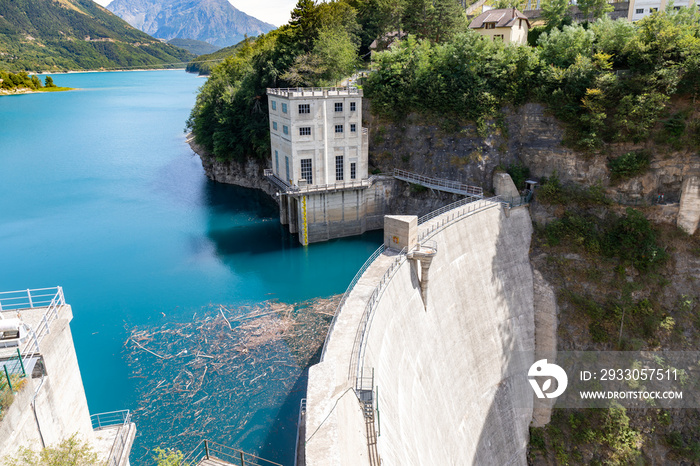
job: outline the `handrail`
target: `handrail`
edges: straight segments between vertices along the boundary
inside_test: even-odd
[[[59,293],[62,295],[61,287],[53,287],[49,288],[29,289],[13,291],[0,292],[0,311],[29,309],[46,307],[52,302],[54,297]],[[46,293],[38,293],[36,292],[48,292]]]
[[[300,88],[302,87],[294,88],[267,88],[267,95],[275,95],[287,97],[303,96],[314,96],[333,95],[362,95],[362,90],[356,87],[352,87],[308,87]]]
[[[323,361],[327,348],[330,337],[341,309],[356,284],[369,266],[377,257],[383,253],[385,249],[385,245],[383,243],[365,262],[355,275],[348,286],[337,307],[329,327],[324,343],[320,361]]]
[[[245,452],[236,448],[226,446],[204,439],[184,458],[180,464],[184,466],[194,466],[204,459],[217,459],[243,466],[283,466],[278,463],[258,457],[258,456]]]
[[[378,178],[377,174],[364,179],[353,181],[320,185],[310,185],[304,186],[290,185],[286,182],[278,177],[271,169],[264,169],[264,176],[268,178],[268,179],[280,189],[283,194],[305,194],[314,192],[368,187],[372,186]]]
[[[306,398],[302,398],[300,402],[299,414],[298,417],[296,438],[295,445],[294,466],[305,466],[303,465],[298,465],[298,461],[299,453],[298,449],[299,447],[299,442],[301,431],[301,427],[302,419],[306,412],[307,401]]]
[[[360,372],[364,369],[360,362],[364,356],[364,348],[366,345],[366,334],[369,328],[370,320],[374,306],[379,301],[384,290],[384,285],[388,283],[393,277],[395,272],[398,268],[406,259],[408,248],[404,247],[390,265],[380,279],[378,284],[375,288],[366,305],[360,320],[353,345],[352,354],[357,356],[351,357],[351,361],[349,371],[349,378],[351,378],[353,372],[356,372],[356,384],[360,377]]]
[[[483,196],[483,189],[480,187],[469,185],[456,181],[446,179],[429,177],[399,169],[394,169],[394,177],[410,182],[437,189],[444,188],[469,196]]]
[[[129,410],[119,410],[91,415],[91,419],[93,430],[100,430],[117,427],[119,429],[109,453],[107,466],[120,466],[125,452],[129,434],[131,421],[131,414]]]
[[[406,246],[388,267],[376,286],[366,305],[357,330],[352,352],[348,375],[349,379],[355,376],[355,389],[359,390],[361,375],[364,371],[364,360],[367,342],[367,338],[375,310],[388,284],[393,278],[399,267],[405,262],[408,251]],[[418,243],[427,247],[438,246],[428,239],[447,226],[463,218],[490,208],[501,205],[501,201],[496,197],[482,199],[472,196],[437,210],[421,218],[418,224],[423,224],[428,221],[457,208],[459,210],[430,226],[423,232],[418,235]]]
[[[29,327],[29,339],[22,348],[20,357],[22,361],[26,361],[38,356],[40,352],[40,344],[44,337],[50,333],[50,326],[52,322],[58,319],[58,309],[66,304],[62,287],[58,286],[52,288],[30,289],[18,291],[4,292],[0,293],[5,298],[0,297],[0,303],[5,302],[4,306],[0,304],[0,309],[5,311],[12,310],[16,311],[32,309],[46,309],[38,325],[34,328]],[[55,289],[55,293],[42,293],[38,294],[35,292],[43,292]],[[13,296],[20,293],[20,296]],[[46,299],[51,296],[50,300]]]

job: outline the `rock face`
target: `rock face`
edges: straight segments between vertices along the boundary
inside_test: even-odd
[[[133,26],[155,37],[168,40],[176,38],[195,39],[220,47],[233,45],[244,39],[245,35],[256,36],[274,29],[274,25],[261,21],[238,10],[226,0],[114,0],[106,7],[111,11]]]
[[[189,135],[187,141],[192,149],[200,158],[207,177],[213,181],[261,190],[265,192],[276,199],[276,191],[264,177],[263,172],[265,167],[263,163],[254,159],[250,159],[244,163],[232,162],[222,162],[210,155],[200,146],[195,142],[193,136]]]
[[[666,203],[679,202],[682,182],[687,176],[700,176],[700,158],[696,152],[670,152],[664,147],[623,144],[611,146],[611,158],[631,151],[646,150],[651,154],[650,168],[645,174],[622,182],[612,182],[607,164],[609,155],[592,155],[580,153],[563,146],[564,129],[555,117],[546,113],[545,108],[538,104],[526,104],[516,109],[504,108],[504,131],[493,124],[485,137],[477,133],[476,127],[469,125],[463,127],[443,129],[438,122],[430,122],[417,115],[408,115],[402,122],[388,122],[366,114],[370,129],[370,164],[386,173],[396,167],[425,175],[441,177],[478,185],[493,190],[492,177],[497,167],[520,163],[528,167],[533,178],[556,176],[564,183],[575,183],[586,186],[601,185],[609,197],[622,204],[653,204],[661,192]]]
[[[700,219],[700,177],[696,176],[687,177],[683,182],[677,225],[690,235],[694,234],[698,226]]]

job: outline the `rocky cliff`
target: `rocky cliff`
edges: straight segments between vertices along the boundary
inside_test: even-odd
[[[667,203],[679,202],[682,183],[685,178],[700,174],[700,154],[690,151],[672,151],[667,147],[650,143],[613,145],[607,148],[607,153],[593,155],[577,152],[562,145],[565,130],[555,117],[548,114],[543,106],[538,104],[526,104],[516,109],[510,108],[504,109],[504,120],[499,124],[493,120],[486,132],[472,125],[446,127],[439,121],[430,122],[420,115],[408,115],[403,121],[397,122],[370,117],[370,163],[376,169],[387,172],[394,168],[402,168],[422,174],[447,178],[480,185],[487,189],[492,189],[491,179],[496,167],[520,163],[528,167],[534,178],[556,175],[563,183],[575,183],[586,186],[600,184],[611,199],[624,204],[652,203],[661,192]],[[646,150],[652,155],[649,170],[642,175],[620,182],[613,182],[608,165],[608,159],[631,151]]]

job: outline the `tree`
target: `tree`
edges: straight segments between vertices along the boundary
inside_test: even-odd
[[[6,459],[5,466],[104,466],[105,462],[101,461],[88,442],[79,439],[77,434],[72,435],[55,446],[50,446],[45,448],[38,453],[31,449],[26,447],[20,447],[17,456]]]
[[[432,25],[432,30],[431,39],[436,43],[441,43],[449,39],[462,29],[466,29],[466,19],[464,11],[455,0],[434,0],[433,6]]]
[[[179,450],[169,449],[165,449],[158,447],[154,449],[155,456],[154,454],[153,459],[155,461],[157,466],[181,466],[184,456]]]
[[[604,14],[608,13],[614,10],[614,7],[606,0],[578,0],[577,5],[583,16],[584,21],[588,21],[592,13],[593,19],[597,19],[601,18]]]
[[[407,0],[406,6],[404,12],[403,22],[406,32],[413,34],[422,39],[429,37],[432,24],[431,21],[433,10],[432,0]]]
[[[572,21],[570,10],[570,0],[544,0],[542,6],[542,11],[541,13],[548,30],[555,28],[561,29],[564,25],[570,25]]]
[[[56,87],[51,76],[46,76],[45,81],[45,87],[49,88],[52,87]]]

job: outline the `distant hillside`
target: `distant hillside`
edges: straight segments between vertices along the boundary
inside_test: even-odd
[[[161,42],[134,28],[91,0],[0,0],[0,69],[6,70],[53,71],[96,69],[138,68],[165,67],[169,64],[188,61],[193,56],[189,52]]]
[[[209,75],[213,67],[222,62],[226,58],[235,54],[246,42],[245,38],[244,40],[234,45],[221,49],[209,54],[202,55],[197,57],[187,64],[186,69],[187,72],[196,73],[203,75]],[[252,45],[255,41],[255,39],[247,39],[247,42]]]
[[[225,47],[238,43],[246,36],[256,36],[274,29],[274,25],[263,22],[236,9],[226,0],[113,0],[107,8],[135,27],[155,37],[168,40],[175,38],[197,39],[220,47]]]
[[[168,41],[167,43],[176,47],[184,49],[197,56],[213,53],[221,48],[210,44],[206,42],[190,39],[175,38]]]

